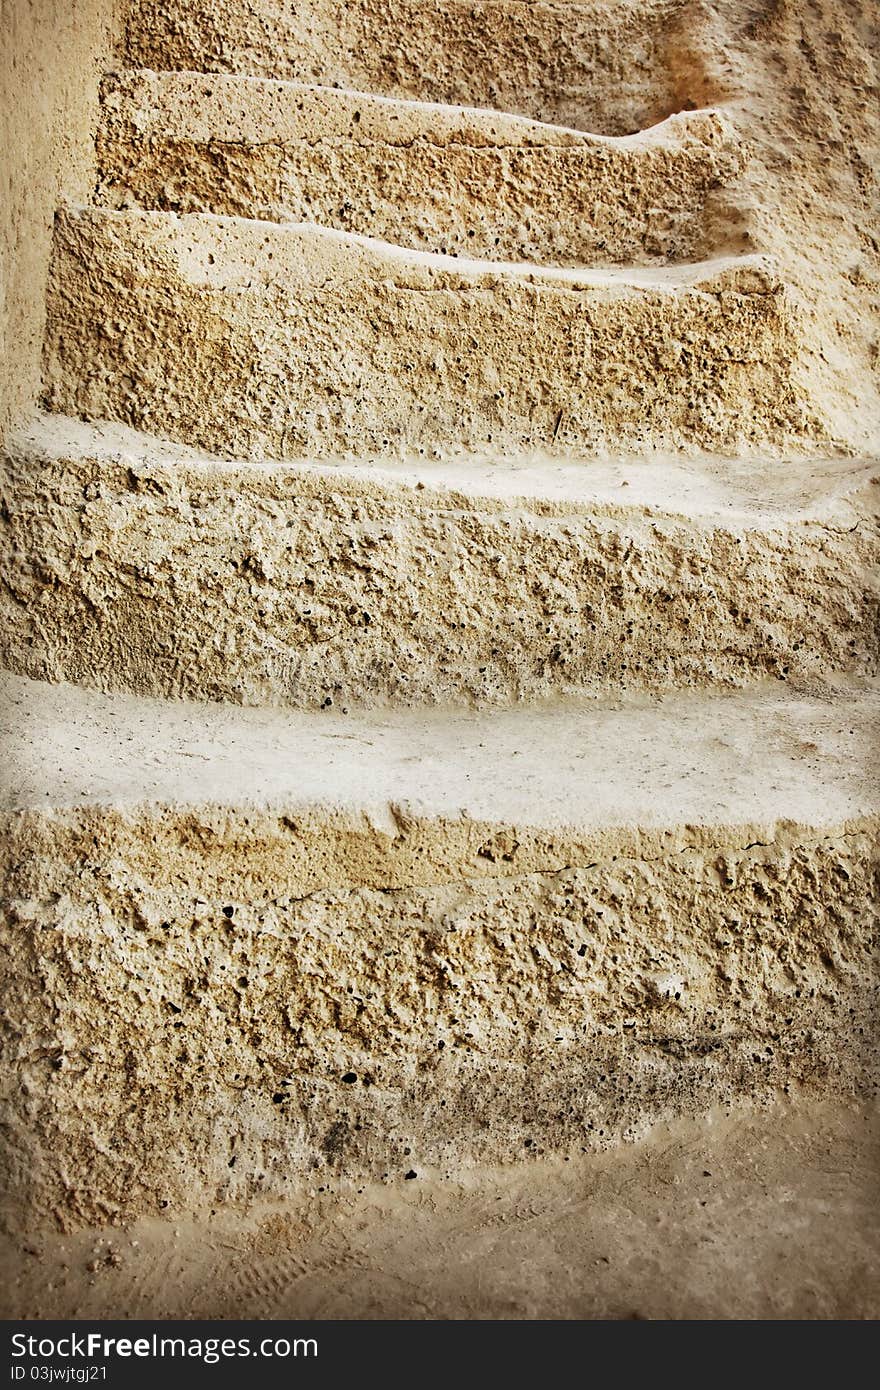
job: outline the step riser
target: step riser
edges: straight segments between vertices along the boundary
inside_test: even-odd
[[[791,441],[823,429],[806,412],[790,381],[791,314],[782,288],[763,277],[674,288],[577,288],[494,271],[437,271],[327,236],[320,249],[309,234],[263,224],[146,214],[60,214],[50,280],[44,372],[47,404],[54,410],[91,419],[114,419],[166,437],[238,457],[392,455],[469,449],[514,454],[543,449],[560,455],[594,448],[699,447],[738,453],[761,441]],[[322,279],[321,252],[330,257]]]
[[[381,486],[352,474],[296,469],[258,470],[87,458],[70,464],[11,450],[5,463],[0,660],[19,673],[149,694],[303,706],[485,702],[501,704],[574,692],[745,683],[765,675],[820,677],[834,671],[875,672],[880,658],[880,546],[875,515],[856,497],[821,524],[800,519],[770,527],[599,509],[595,515],[549,514],[410,487]]]
[[[797,1086],[816,1088],[832,1077],[837,1093],[874,1086],[878,962],[872,947],[878,900],[877,824],[745,846],[735,838],[657,859],[588,859],[559,871],[383,891],[312,890],[279,844],[278,817],[208,812],[116,815],[96,809],[10,816],[3,826],[7,858],[4,998],[23,1083],[10,1100],[13,1195],[65,1225],[250,1197],[290,1195],[306,1175],[360,1177],[522,1158],[531,1152],[603,1147],[657,1120]],[[349,842],[324,851],[339,865]]]
[[[646,263],[651,261],[699,259],[719,251],[718,238],[707,231],[707,199],[739,173],[743,157],[720,119],[707,115],[676,127],[665,142],[650,141],[631,148],[602,143],[529,136],[527,127],[493,139],[489,119],[474,118],[461,132],[436,132],[437,116],[401,106],[396,115],[359,94],[316,94],[313,90],[250,83],[237,88],[223,80],[135,75],[111,78],[105,83],[103,124],[98,138],[99,202],[111,206],[212,213],[275,220],[312,221],[420,250],[561,265]],[[392,139],[396,122],[406,123],[406,138]],[[738,232],[736,218],[726,229],[726,245]]]
[[[285,0],[263,0],[257,11],[234,0],[148,0],[133,9],[121,55],[128,67],[226,72],[325,84],[413,99],[490,107],[609,134],[625,134],[652,124],[684,106],[705,106],[705,79],[687,53],[686,38],[674,31],[670,18],[683,7],[677,2],[617,6],[616,16],[594,4],[470,3],[427,4],[422,0],[396,0],[378,7],[368,0],[353,4],[316,0],[292,8]]]
[[[720,249],[705,231],[706,196],[722,182],[700,154],[598,157],[574,151],[461,151],[340,145],[331,150],[198,144],[184,141],[102,142],[99,148],[103,175],[97,201],[115,209],[132,206],[186,213],[203,212],[270,220],[312,221],[344,231],[373,236],[417,250],[560,265],[642,264],[703,258]],[[637,202],[621,214],[620,188],[637,189]]]

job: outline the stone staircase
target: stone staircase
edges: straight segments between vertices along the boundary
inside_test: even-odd
[[[878,551],[877,463],[847,455],[801,347],[803,295],[753,230],[739,185],[749,154],[717,80],[701,66],[680,0],[603,3],[508,0],[289,5],[279,0],[149,0],[134,7],[116,71],[103,81],[95,205],[58,211],[48,297],[44,413],[5,443],[1,610],[6,787],[3,810],[7,1031],[15,1078],[7,1096],[13,1201],[67,1225],[288,1194],[309,1183],[431,1172],[617,1144],[663,1118],[797,1090],[864,1094],[876,1085]]]

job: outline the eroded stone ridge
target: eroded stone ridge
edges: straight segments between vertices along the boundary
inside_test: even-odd
[[[873,285],[867,9],[820,0],[768,7],[661,0],[288,1],[148,0],[132,8],[120,62],[141,69],[105,79],[96,208],[63,210],[56,219],[44,362],[45,405],[64,416],[18,433],[6,450],[1,660],[23,674],[0,681],[0,736],[6,757],[0,807],[7,1195],[15,1215],[70,1224],[291,1192],[305,1177],[380,1178],[406,1154],[437,1170],[615,1143],[658,1120],[788,1089],[876,1095],[878,978],[877,575]]]
[[[705,74],[693,55],[686,26],[676,23],[686,7],[681,0],[557,0],[556,4],[516,0],[393,0],[378,6],[371,1],[312,0],[292,6],[285,0],[261,0],[259,5],[242,6],[239,0],[147,0],[131,8],[122,55],[131,67],[229,72],[303,81],[450,104],[486,106],[585,129],[624,134],[651,125],[676,110],[705,104]]]

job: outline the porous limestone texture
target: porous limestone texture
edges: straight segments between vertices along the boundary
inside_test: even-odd
[[[601,1147],[663,1118],[795,1085],[867,1092],[876,1084],[878,790],[874,772],[878,687],[863,681],[802,695],[776,686],[739,694],[487,714],[300,715],[102,696],[5,677],[3,832],[5,1074],[11,1208],[66,1224],[292,1191],[304,1174],[383,1175],[411,1148],[421,1164],[448,1167],[520,1157],[534,1139],[554,1150]]]
[[[724,88],[724,106],[752,153],[738,191],[751,248],[776,256],[784,281],[799,298],[799,342],[813,391],[822,395],[825,417],[837,419],[836,435],[857,452],[875,453],[880,445],[880,373],[877,366],[880,337],[880,241],[877,236],[878,154],[880,147],[880,9],[875,0],[699,0],[683,13],[709,86]]]
[[[57,413],[11,435],[3,504],[3,685],[2,922],[4,1199],[9,1223],[70,1225],[271,1197],[398,1172],[401,1157],[443,1175],[532,1153],[591,1150],[740,1101],[877,1095],[878,879],[876,458],[880,447],[877,7],[873,0],[376,1],[148,0],[133,6],[116,67],[194,69],[174,76],[128,71],[105,82],[100,188],[86,140],[105,31],[97,0],[74,0],[69,21],[21,0],[6,83],[4,350],[0,427],[32,400],[49,209],[66,198],[112,205],[58,209],[48,293],[43,402]],[[50,96],[33,77],[44,52]]]
[[[777,258],[783,280],[799,302],[797,371],[810,398],[821,397],[823,415],[839,445],[854,454],[875,453],[880,445],[880,377],[876,371],[880,294],[880,252],[876,238],[877,178],[880,100],[878,8],[874,0],[715,0],[548,6],[531,3],[428,5],[416,1],[404,16],[397,5],[288,10],[281,0],[266,0],[243,9],[233,0],[158,0],[136,8],[121,59],[133,66],[188,68],[288,78],[415,98],[474,103],[587,130],[619,135],[645,129],[673,112],[721,106],[752,156],[743,175],[711,209],[711,234],[717,250],[763,251]],[[570,82],[589,69],[588,81],[572,104]],[[462,69],[464,86],[430,86]],[[498,52],[502,82],[483,80]],[[552,17],[558,32],[528,40]],[[533,99],[539,89],[548,92],[550,102]],[[546,246],[532,258],[552,259]],[[395,87],[395,71],[404,75],[403,87]],[[474,25],[486,31],[475,43]],[[410,68],[406,54],[419,50]]]
[[[723,190],[734,181],[745,163],[742,144],[722,112],[703,111],[671,118],[644,134],[617,139],[585,134],[495,112],[385,99],[370,94],[225,75],[125,72],[104,79],[98,147],[98,201],[119,208],[131,206],[322,224],[427,251],[562,265],[628,263],[696,259],[734,248],[735,217],[719,237]]]
[[[10,423],[32,408],[40,389],[42,343],[45,318],[45,296],[54,214],[60,200],[87,200],[95,184],[94,130],[97,123],[99,78],[108,65],[119,5],[113,0],[0,0],[0,327],[0,437]]]
[[[634,451],[698,446],[740,453],[772,439],[776,447],[824,437],[823,427],[790,370],[796,342],[790,305],[771,261],[761,256],[726,257],[678,268],[574,270],[436,256],[318,227],[196,215],[85,209],[58,215],[50,285],[44,369],[47,405],[56,412],[111,419],[234,457],[379,454],[490,449],[501,457],[539,449],[561,454],[605,447]]]
[[[388,0],[380,5],[371,0],[307,0],[292,6],[288,0],[265,0],[245,6],[238,0],[143,0],[131,8],[122,56],[131,67],[235,72],[365,90],[392,96],[489,107],[586,129],[621,135],[655,123],[677,109],[704,104],[705,81],[689,40],[688,25],[677,23],[685,7],[680,0],[562,0],[541,4],[530,0]]]
[[[815,678],[837,671],[875,673],[880,653],[880,469],[876,463],[788,461],[769,477],[762,460],[549,462],[540,458],[516,467],[478,459],[403,465],[231,464],[112,425],[92,427],[67,418],[43,417],[8,440],[0,480],[0,660],[24,675],[159,695],[303,706],[514,702],[576,692],[744,683],[766,675]]]

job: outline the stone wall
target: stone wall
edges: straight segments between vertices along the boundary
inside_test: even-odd
[[[88,201],[94,182],[94,133],[97,111],[97,85],[102,72],[110,65],[118,0],[0,0],[0,431],[35,403],[40,383],[40,362],[45,310],[45,291],[53,216],[59,204]]]

